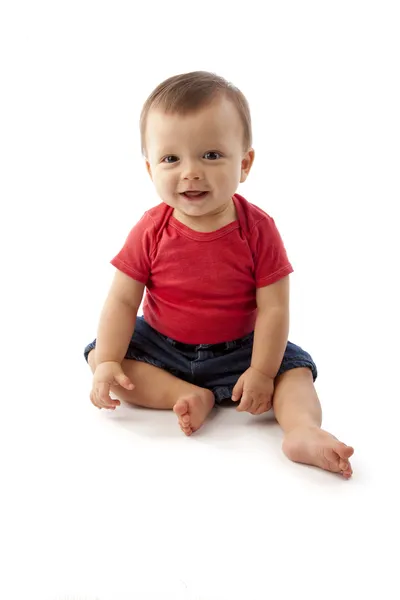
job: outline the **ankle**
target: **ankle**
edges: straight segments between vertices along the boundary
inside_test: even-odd
[[[305,421],[303,422],[297,422],[284,427],[283,430],[285,435],[291,434],[294,431],[306,431],[319,430],[321,429],[321,425],[317,422],[311,421]]]

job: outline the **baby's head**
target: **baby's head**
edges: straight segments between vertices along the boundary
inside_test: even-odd
[[[198,71],[172,77],[158,85],[144,104],[140,121],[142,149],[148,171],[162,201],[189,217],[200,217],[217,215],[229,205],[238,185],[246,179],[254,160],[254,152],[251,146],[252,140],[250,111],[246,98],[238,89],[221,77],[211,73]]]

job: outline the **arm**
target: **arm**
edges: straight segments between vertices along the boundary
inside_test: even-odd
[[[289,333],[289,275],[275,283],[256,290],[256,297],[258,312],[255,327],[253,350],[251,367],[263,373],[271,378],[275,378],[282,361],[286,347]]]
[[[135,326],[137,313],[142,300],[145,287],[143,283],[137,281],[117,269],[107,298],[101,313],[96,343],[96,364],[109,361],[113,361],[121,363],[126,353]]]

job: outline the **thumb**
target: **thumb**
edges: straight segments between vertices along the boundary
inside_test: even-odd
[[[239,380],[236,384],[233,389],[232,395],[232,399],[233,401],[237,401],[241,398],[243,390],[243,385],[241,380],[239,378]]]
[[[133,383],[130,380],[124,373],[121,369],[121,372],[116,375],[115,379],[119,385],[126,389],[131,390],[135,387]]]

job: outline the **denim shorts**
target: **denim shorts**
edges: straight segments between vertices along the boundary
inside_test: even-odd
[[[218,344],[209,344],[191,345],[183,344],[165,336],[154,329],[145,321],[143,315],[136,318],[136,325],[125,358],[148,363],[165,370],[177,377],[190,383],[210,390],[214,393],[217,405],[230,400],[234,386],[239,378],[250,366],[253,346],[254,332],[234,341]],[[280,367],[277,376],[292,368],[306,367],[311,369],[314,382],[317,376],[317,368],[310,355],[300,347],[288,341],[283,359]],[[85,348],[84,354],[86,361],[90,351],[95,348],[96,339]]]

